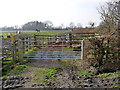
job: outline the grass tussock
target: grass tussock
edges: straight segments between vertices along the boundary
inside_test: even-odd
[[[18,75],[23,72],[23,70],[27,69],[29,67],[25,65],[18,65],[20,66],[16,66],[13,70],[9,71],[11,72],[7,74],[8,76],[13,75]]]
[[[57,68],[44,68],[46,69],[38,68],[31,68],[33,72],[34,70],[32,81],[35,82],[48,82],[50,80],[55,78],[57,70],[55,69]]]
[[[87,76],[89,77],[94,74],[87,72],[89,71],[78,71],[77,73],[80,77],[83,76]]]
[[[99,74],[98,77],[102,77],[105,78],[109,76],[113,76],[120,75],[120,71],[118,71],[111,73],[107,73]]]

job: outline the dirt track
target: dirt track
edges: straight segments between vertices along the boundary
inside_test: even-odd
[[[40,49],[37,56],[39,56],[39,57],[36,62],[32,63],[32,67],[43,68],[47,68],[60,66],[59,60],[56,58],[61,58],[60,55],[62,51],[62,50],[59,46],[59,48],[48,47],[50,48],[44,48]],[[54,60],[51,59],[52,57],[53,59]],[[58,51],[60,52],[55,52]]]
[[[40,49],[37,55],[39,57],[36,62],[32,63],[32,67],[43,68],[57,67],[60,66],[60,60],[64,59],[65,58],[74,58],[75,55],[79,55],[81,53],[79,51],[75,52],[72,51],[72,49],[65,49],[62,47],[48,47],[46,48],[47,47]]]
[[[86,76],[78,76],[77,72],[79,69],[78,70],[77,66],[66,67],[57,68],[57,72],[56,75],[55,80],[51,80],[48,82],[43,83],[36,81],[39,79],[44,78],[41,76],[45,73],[39,74],[41,75],[36,76],[38,72],[39,73],[40,72],[40,68],[45,68],[56,67],[60,66],[60,63],[58,59],[57,60],[58,56],[60,58],[64,58],[60,56],[62,55],[60,54],[65,54],[65,50],[67,54],[71,54],[76,55],[80,53],[80,52],[75,53],[71,52],[71,49],[63,49],[60,47],[47,47],[49,48],[44,48],[40,49],[40,53],[39,51],[38,56],[40,56],[40,58],[43,58],[44,56],[44,59],[38,59],[37,61],[33,62],[30,63],[31,69],[25,71],[21,74],[22,75],[20,76],[24,78],[24,83],[24,84],[19,87],[30,88],[49,88],[47,87],[54,88],[101,88],[116,87],[116,84],[117,86],[120,79],[120,77],[118,76],[111,79],[104,80],[103,78],[99,78],[94,76],[90,77]],[[49,56],[55,57],[54,60],[50,59],[49,58],[48,60]],[[23,82],[19,81],[19,82],[23,83]],[[8,80],[9,82],[11,81],[9,80]],[[58,51],[60,52],[55,52]]]

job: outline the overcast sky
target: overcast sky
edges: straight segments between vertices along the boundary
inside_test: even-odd
[[[80,23],[84,26],[88,26],[88,23],[91,21],[96,23],[97,25],[100,21],[100,16],[98,13],[96,8],[100,6],[100,4],[102,4],[106,1],[111,1],[109,0],[0,0],[0,27],[7,26],[13,26],[17,25],[20,26],[26,23],[27,22],[32,21],[36,21],[36,20],[44,22],[44,21],[49,20],[53,22],[54,26],[58,26],[62,24],[63,24],[66,26],[68,26],[70,22],[74,22],[75,24]]]

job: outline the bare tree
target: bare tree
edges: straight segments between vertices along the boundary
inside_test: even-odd
[[[77,23],[77,28],[82,28],[82,27],[81,23]]]
[[[58,27],[61,29],[63,29],[64,28],[64,24],[63,23]]]
[[[53,27],[53,23],[50,21],[48,20],[43,23],[45,24],[47,28],[52,28]]]
[[[107,48],[106,46],[107,50],[106,53],[109,54],[110,52],[110,46],[113,47],[116,47],[118,43],[118,45],[117,49],[119,49],[118,52],[118,57],[119,59],[120,51],[119,53],[120,49],[119,47],[120,45],[119,41],[120,39],[119,35],[120,31],[119,32],[120,28],[119,30],[120,26],[119,28],[120,23],[119,25],[120,21],[120,18],[119,13],[120,15],[119,11],[120,13],[120,1],[113,1],[109,2],[106,2],[106,4],[102,6],[100,6],[100,8],[98,10],[99,14],[100,12],[102,23],[101,21],[100,27],[100,31],[101,29],[104,34],[106,34],[104,33],[112,35],[114,34],[118,35],[118,39],[112,38],[112,37],[110,38],[115,40],[113,41],[115,41],[113,46],[112,45],[110,42],[110,39],[107,40]],[[107,33],[106,32],[107,30]],[[112,34],[111,33],[112,31]]]
[[[75,28],[75,24],[72,22],[70,22],[69,26],[71,27],[69,28],[73,28],[71,29]]]
[[[106,2],[106,4],[99,7],[101,8],[98,8],[98,12],[99,12],[101,16],[102,24],[101,25],[105,25],[102,27],[106,28],[107,31],[108,29],[108,33],[111,32],[112,29],[116,27],[118,18],[118,13],[117,6],[115,1],[111,1],[113,2]],[[104,23],[105,24],[103,24],[103,23]]]

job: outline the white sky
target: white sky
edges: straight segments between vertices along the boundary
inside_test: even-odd
[[[96,8],[99,7],[100,3],[102,4],[103,3],[106,1],[111,1],[109,0],[0,0],[0,27],[7,26],[13,26],[17,25],[19,26],[24,24],[27,22],[32,21],[36,21],[36,20],[44,22],[44,21],[49,20],[53,22],[54,26],[58,26],[62,24],[62,23],[66,26],[68,26],[70,22],[74,22],[75,24],[80,23],[84,26],[88,26],[88,23],[91,21],[96,23],[97,25],[100,21],[100,16],[98,13]]]

